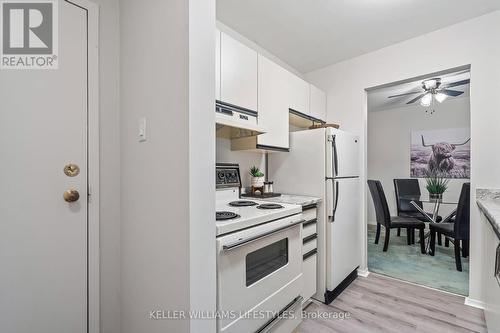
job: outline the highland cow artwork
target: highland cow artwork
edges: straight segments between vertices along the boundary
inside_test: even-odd
[[[456,128],[451,129],[430,130],[420,131],[416,130],[411,132],[410,165],[410,176],[413,178],[421,178],[430,173],[439,173],[448,178],[453,178],[470,179],[470,128]]]

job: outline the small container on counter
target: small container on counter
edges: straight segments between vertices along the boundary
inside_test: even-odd
[[[266,192],[271,194],[274,193],[273,184],[273,182],[268,182],[268,192]]]

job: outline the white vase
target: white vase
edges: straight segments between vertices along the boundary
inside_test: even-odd
[[[251,180],[251,185],[254,187],[263,187],[264,185],[265,177],[252,177]]]

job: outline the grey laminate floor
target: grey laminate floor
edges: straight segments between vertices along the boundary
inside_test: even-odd
[[[363,332],[440,332],[487,332],[483,311],[464,305],[464,297],[446,293],[422,287],[374,274],[370,274],[367,278],[360,277],[356,280],[335,300],[329,306],[319,303],[313,303],[306,310],[306,315],[315,318],[305,318],[296,332],[307,333],[346,332],[352,333]],[[337,319],[340,312],[349,314],[351,318]],[[317,318],[317,314],[322,314],[324,318]]]

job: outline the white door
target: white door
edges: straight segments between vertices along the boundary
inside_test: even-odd
[[[272,147],[289,149],[289,112],[287,102],[288,93],[287,86],[287,74],[286,70],[260,54],[258,58],[259,71],[258,69],[258,94],[259,98],[258,103],[258,123],[267,133],[257,136],[257,144]]]
[[[221,45],[221,34],[220,30],[216,29],[215,37],[216,45],[215,65],[216,85],[216,100],[220,100],[221,98]],[[211,113],[214,110],[210,110]]]
[[[310,106],[309,108],[310,100],[309,83],[294,74],[287,71],[286,73],[287,77],[287,86],[289,90],[289,94],[287,97],[288,101],[288,107],[294,110],[302,113],[309,116],[310,110]]]
[[[337,178],[342,177],[348,177],[359,176],[359,139],[356,135],[346,132],[330,128],[327,130],[326,153],[326,177],[333,177]]]
[[[59,70],[0,70],[0,272],[0,332],[11,333],[87,333],[87,55],[87,10],[65,1],[59,1]],[[63,193],[70,189],[80,192],[80,200],[70,203],[63,200]],[[69,177],[62,171],[69,162],[79,166],[80,172],[77,176]]]
[[[258,67],[257,52],[236,40],[222,31],[221,36],[221,88],[220,93],[222,101],[231,104],[244,108],[257,111],[257,95]]]
[[[361,242],[360,238],[359,203],[360,198],[359,178],[346,178],[334,181],[333,189],[329,189],[331,183],[327,181],[327,201],[334,201],[333,207],[334,213],[328,212],[328,215],[333,215],[334,219],[327,219],[327,290],[333,290],[360,264]]]

